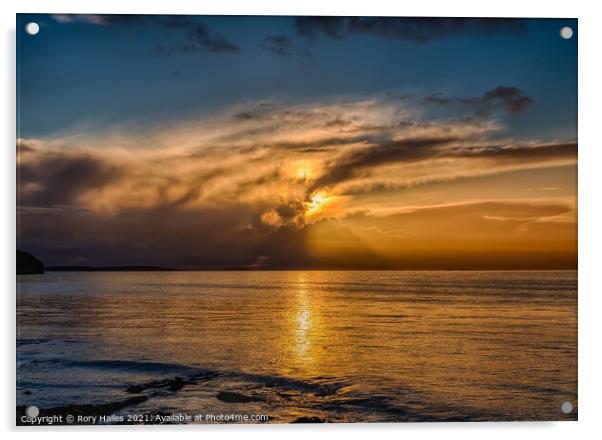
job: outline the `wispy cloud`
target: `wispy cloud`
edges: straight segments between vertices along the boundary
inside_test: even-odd
[[[378,197],[382,191],[402,191],[435,182],[453,181],[520,170],[576,164],[576,143],[497,139],[505,122],[497,118],[432,118],[412,101],[386,97],[376,99],[293,105],[279,102],[246,103],[209,117],[151,127],[125,125],[95,134],[78,132],[42,139],[19,140],[19,204],[23,237],[52,237],[64,244],[64,231],[77,230],[89,247],[94,246],[94,233],[100,231],[104,241],[109,236],[140,240],[144,255],[152,255],[150,245],[172,249],[168,257],[182,265],[193,260],[198,264],[225,264],[235,260],[218,250],[230,242],[239,262],[248,260],[249,264],[262,254],[271,264],[302,265],[318,257],[304,253],[306,239],[320,233],[352,240],[370,232],[375,247],[388,230],[397,232],[382,243],[379,256],[402,234],[394,213],[385,214],[392,220],[384,223],[371,215],[356,223],[352,214],[364,208],[355,198]],[[491,223],[500,224],[500,234],[525,226],[521,219],[529,219],[529,228],[543,228],[536,218],[554,215],[554,210],[523,214],[502,204],[467,212],[459,208],[454,213],[469,215],[479,228],[491,228]],[[200,241],[196,234],[203,238],[203,252],[178,259],[173,252]],[[170,236],[168,244],[160,245],[155,236],[159,230]],[[40,216],[52,216],[54,227],[40,225]],[[285,244],[298,253],[294,257],[278,251]],[[111,242],[106,251],[113,256],[118,242]],[[371,252],[358,242],[357,252]],[[493,222],[495,217],[511,220]],[[415,216],[404,217],[404,224]],[[83,250],[70,249],[71,255]]]
[[[239,201],[277,207],[284,204],[303,202],[320,190],[341,196],[385,187],[400,187],[518,169],[574,162],[576,157],[575,143],[505,142],[490,139],[502,126],[499,120],[434,119],[423,120],[420,110],[406,107],[402,101],[383,99],[294,106],[267,102],[244,105],[214,117],[140,130],[116,129],[103,135],[87,135],[76,134],[34,142],[23,140],[22,145],[30,147],[21,151],[22,183],[22,205],[35,205],[43,199],[47,206],[57,200],[82,204],[89,209],[117,211],[130,207],[147,207],[169,205],[199,206]],[[41,196],[49,191],[58,193],[52,197]]]
[[[348,17],[308,16],[295,18],[294,29],[298,35],[311,39],[315,39],[323,36],[337,39],[341,39],[356,34],[371,35],[414,42],[423,43],[438,39],[467,34],[485,35],[506,34],[520,36],[525,35],[528,29],[526,20],[520,19],[496,18],[444,18],[412,17]]]
[[[157,45],[155,49],[157,53],[165,54],[169,54],[175,51],[194,52],[227,53],[235,53],[240,51],[240,47],[236,44],[227,40],[221,33],[211,31],[207,25],[203,23],[197,23],[187,29],[188,38],[185,42],[175,45]]]
[[[522,112],[526,110],[533,105],[534,100],[523,91],[515,87],[510,87],[500,86],[486,92],[481,97],[453,97],[437,95],[432,95],[424,98],[424,102],[445,106],[455,107],[456,111],[459,107],[473,112],[476,116],[487,116],[497,109],[501,109],[510,114],[514,114]]]
[[[309,50],[300,48],[293,40],[291,37],[283,33],[277,33],[279,34],[268,35],[258,44],[264,50],[278,56],[285,57],[299,56],[306,57],[311,57]]]
[[[83,23],[100,26],[111,26],[115,25],[128,26],[158,26],[170,31],[183,33],[184,38],[182,42],[175,44],[171,43],[159,44],[155,45],[155,52],[161,54],[170,54],[176,51],[220,53],[235,53],[241,50],[237,44],[230,41],[221,33],[210,29],[206,23],[193,16],[163,15],[138,15],[116,14],[52,14],[53,19],[60,23]]]

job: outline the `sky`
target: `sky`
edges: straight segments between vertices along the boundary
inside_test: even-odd
[[[573,19],[535,19],[193,16],[23,14],[17,15],[17,120],[18,214],[17,247],[37,255],[46,265],[149,265],[191,269],[575,269],[577,262],[577,21]],[[572,39],[562,39],[558,31],[566,25],[573,29]],[[39,34],[27,35],[25,23],[39,23]]]

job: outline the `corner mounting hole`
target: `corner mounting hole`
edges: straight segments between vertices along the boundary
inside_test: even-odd
[[[561,404],[561,411],[565,414],[569,414],[572,412],[573,408],[573,406],[571,402],[570,401],[566,401]]]
[[[560,30],[560,34],[561,38],[566,39],[571,39],[573,35],[573,31],[571,27],[562,27]]]
[[[40,29],[38,24],[34,22],[31,22],[26,24],[25,29],[26,33],[30,35],[37,35]]]
[[[35,406],[28,406],[25,411],[26,415],[29,417],[34,418],[38,417],[39,413],[39,409]]]

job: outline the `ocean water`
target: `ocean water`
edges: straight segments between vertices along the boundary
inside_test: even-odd
[[[529,420],[575,420],[577,416],[577,275],[576,271],[439,271],[435,272],[357,271],[279,271],[267,272],[60,272],[18,277],[17,316],[17,406],[35,405],[45,410],[68,405],[101,405],[143,395],[147,400],[115,410],[115,415],[128,416],[181,413],[204,416],[203,422],[221,422],[220,415],[268,416],[268,423],[288,423],[308,416],[329,422],[363,422]],[[564,401],[571,401],[574,410],[566,415],[559,409]]]

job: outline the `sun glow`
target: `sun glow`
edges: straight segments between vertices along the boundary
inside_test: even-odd
[[[312,178],[314,174],[314,167],[312,163],[308,161],[304,160],[303,161],[299,161],[294,164],[293,167],[292,173],[297,181],[304,182]]]
[[[299,168],[296,173],[296,176],[298,180],[300,180],[304,181],[308,178],[310,174],[308,170],[304,168]]]
[[[333,196],[328,196],[323,192],[318,192],[311,196],[310,201],[305,203],[306,209],[306,215],[309,216],[315,215],[321,213],[333,199]]]

